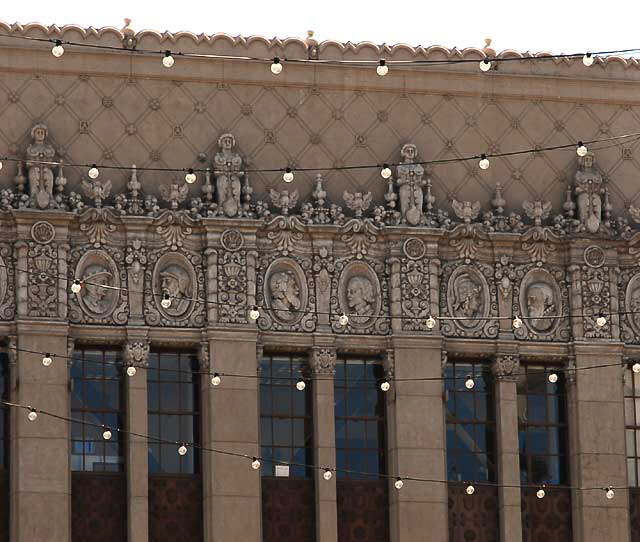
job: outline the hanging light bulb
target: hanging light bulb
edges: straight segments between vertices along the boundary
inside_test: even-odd
[[[51,365],[53,360],[50,354],[51,353],[46,353],[42,359],[42,362],[43,366],[47,367]]]
[[[196,182],[196,176],[193,168],[189,168],[188,172],[185,176],[185,180],[188,184],[192,184]]]
[[[27,416],[28,420],[33,422],[34,421],[36,420],[38,416],[36,411],[35,410],[31,408]]]
[[[471,375],[468,375],[466,380],[465,381],[465,387],[470,390],[474,388],[475,384],[474,380]]]
[[[279,58],[280,57],[274,57],[271,66],[271,72],[275,75],[277,75],[281,73],[283,68],[282,64]]]
[[[306,388],[306,384],[304,380],[301,378],[297,381],[296,385],[296,389],[300,391],[302,391]]]
[[[97,164],[93,164],[91,168],[90,168],[88,172],[88,176],[92,179],[96,179],[99,175],[99,171],[96,165]]]
[[[490,162],[486,155],[485,154],[481,154],[479,163],[479,167],[483,170],[487,170],[490,166]]]
[[[345,312],[340,315],[338,320],[340,325],[344,327],[348,325],[349,321],[349,319]]]
[[[255,457],[254,456],[251,465],[251,466],[253,470],[257,470],[260,468],[261,464],[261,462]]]
[[[221,383],[221,375],[220,377],[219,373],[214,373],[214,374],[211,379],[211,384],[214,386],[219,386]]]
[[[404,483],[402,479],[398,477],[395,482],[394,485],[395,488],[399,490],[403,488]]]
[[[468,484],[465,490],[468,495],[473,495],[475,492],[475,488],[472,484]]]
[[[166,309],[170,308],[172,303],[170,297],[169,293],[166,291],[162,293],[162,298],[160,303],[163,308]]]
[[[294,179],[294,175],[291,169],[292,168],[287,167],[284,174],[283,175],[283,180],[288,183],[292,182]]]
[[[74,279],[71,286],[71,291],[76,294],[77,294],[81,291],[82,285],[81,281],[77,279]]]
[[[605,495],[608,500],[612,500],[615,496],[615,493],[613,488],[611,487],[606,487],[608,488],[604,488],[606,493],[605,494]]]
[[[588,151],[587,147],[584,145],[582,141],[579,141],[576,148],[576,152],[579,157],[582,157],[586,155]]]
[[[491,68],[492,63],[491,62],[488,58],[484,58],[484,59],[480,61],[479,66],[481,71],[486,72],[490,70]]]
[[[585,66],[589,67],[593,65],[595,59],[590,52],[587,52],[583,57],[582,61]]]
[[[326,468],[323,474],[323,478],[328,481],[329,480],[332,478],[332,473],[330,469]]]
[[[543,485],[537,490],[536,495],[538,499],[540,499],[544,498],[546,494],[544,488],[545,486]]]
[[[376,71],[379,76],[384,76],[388,74],[389,69],[384,59],[380,59],[378,67],[377,65]]]
[[[606,325],[607,321],[605,315],[601,312],[600,312],[597,317],[596,320],[596,326],[600,328],[604,327]]]
[[[134,377],[137,371],[135,366],[132,365],[127,367],[126,372],[129,377]]]
[[[167,68],[171,68],[174,64],[175,61],[171,54],[170,50],[166,50],[164,54],[164,56],[162,60],[163,66]]]
[[[558,381],[558,377],[557,373],[553,372],[548,375],[548,381],[551,383],[555,383]]]
[[[62,56],[64,53],[64,49],[62,45],[62,41],[60,40],[56,40],[54,46],[51,51],[54,57],[58,58]]]
[[[112,437],[112,433],[109,429],[105,429],[105,430],[102,435],[104,440],[110,440]]]
[[[1,160],[0,161],[0,170],[2,170],[3,164]]]
[[[522,319],[517,315],[513,318],[513,320],[512,324],[514,329],[519,329],[522,327],[523,323]]]
[[[430,330],[434,329],[437,323],[435,318],[434,318],[430,315],[429,315],[425,322],[426,327]]]
[[[386,179],[390,178],[392,174],[392,170],[389,168],[388,164],[384,163],[381,172],[381,176],[385,179]]]
[[[250,319],[255,321],[256,320],[260,317],[260,313],[258,308],[255,304],[249,312],[249,315]]]
[[[390,384],[388,380],[386,378],[380,385],[381,390],[384,392],[385,392],[389,391],[390,387]]]
[[[186,455],[187,451],[187,448],[185,444],[182,444],[178,449],[178,453],[181,457],[182,456]]]
[[[635,373],[640,373],[640,363],[638,362],[637,362],[632,365],[632,371]]]

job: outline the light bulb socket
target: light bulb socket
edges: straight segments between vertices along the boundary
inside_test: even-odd
[[[171,52],[170,50],[166,50],[164,53],[165,58],[166,57],[170,57],[171,56]]]
[[[280,64],[280,58],[278,57],[274,57],[272,62],[274,63],[272,64]]]
[[[55,46],[58,47],[62,46],[62,41],[60,40],[55,40]]]
[[[384,59],[380,59],[379,64],[379,66],[384,66],[386,65],[386,61]]]

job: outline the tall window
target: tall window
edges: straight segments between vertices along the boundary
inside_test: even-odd
[[[197,450],[188,447],[187,453],[182,456],[178,453],[178,447],[175,443],[199,443],[199,385],[197,356],[192,352],[170,351],[150,352],[147,374],[148,382],[148,391],[149,435],[154,438],[171,441],[171,443],[160,443],[149,440],[149,473],[191,474],[199,471],[199,455]]]
[[[308,367],[306,357],[286,355],[265,355],[261,362],[261,377],[260,386],[261,454],[264,460],[261,470],[262,476],[274,476],[277,462],[313,464],[312,388],[311,382],[307,379],[305,389],[301,391],[296,388],[296,382],[305,375]],[[289,469],[289,477],[312,477],[312,470],[301,466],[291,465]]]
[[[554,372],[545,368],[523,365],[520,369],[520,374],[517,382],[519,438],[521,483],[526,484],[562,485],[568,482],[566,446],[567,436],[567,421],[563,374],[555,373],[559,379],[555,383],[549,382],[549,375]]]
[[[123,417],[124,411],[122,369],[119,358],[119,351],[105,349],[80,347],[75,350],[71,370],[72,393],[71,398],[71,414],[73,418],[86,422],[107,426],[111,431],[111,437],[108,441],[103,438],[103,427],[76,422],[71,424],[71,469],[77,471],[96,471],[119,472],[124,470],[123,442],[117,428],[124,429]]]
[[[478,363],[458,363],[454,361],[447,364],[444,372],[445,377],[447,451],[447,459],[448,479],[452,481],[466,482],[479,481],[495,481],[496,472],[495,463],[495,417],[493,377],[487,364]],[[466,384],[469,379],[473,379],[473,386],[470,390]]]
[[[2,407],[0,410],[0,469],[6,471],[9,469],[8,455],[9,445],[9,429],[8,425],[9,419],[9,408]],[[4,401],[9,401],[8,370],[8,356],[6,352],[0,352],[0,398]]]
[[[339,357],[336,364],[335,385],[335,419],[337,476],[343,478],[378,479],[379,475],[386,474],[385,411],[384,393],[380,388],[380,384],[384,377],[384,370],[381,363],[378,359]],[[366,473],[368,475],[340,472],[344,469]]]
[[[625,418],[626,430],[627,465],[628,473],[628,482],[630,486],[640,486],[640,375],[633,372],[630,367],[625,371],[624,388]]]

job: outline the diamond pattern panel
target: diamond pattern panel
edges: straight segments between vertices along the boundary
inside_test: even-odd
[[[51,140],[67,162],[149,167],[202,167],[211,164],[220,133],[233,132],[248,168],[325,167],[396,161],[402,143],[416,142],[422,159],[445,159],[484,152],[505,152],[524,148],[562,144],[579,139],[599,138],[635,131],[640,123],[640,107],[622,104],[574,103],[562,101],[495,98],[490,95],[464,96],[343,90],[272,86],[79,76],[0,73],[0,154],[23,155],[34,122],[48,123]],[[482,173],[474,163],[434,165],[429,169],[438,205],[448,208],[450,199],[481,200],[487,208],[496,182],[502,182],[509,209],[519,211],[520,202],[526,199],[550,199],[559,213],[565,189],[576,169],[576,154],[571,150],[493,159],[492,168]],[[636,180],[640,172],[640,140],[629,140],[622,145],[602,144],[595,146],[598,163],[610,181],[611,202],[616,208],[640,203],[640,188]],[[384,183],[375,169],[324,173],[330,200],[341,204],[343,190],[372,192],[377,203],[383,203]],[[283,187],[279,173],[253,173],[250,177],[256,198],[266,200],[269,188]],[[140,172],[140,178],[147,193],[176,175]],[[314,172],[296,174],[297,187],[303,200],[311,194]],[[67,167],[68,189],[77,191],[83,169]],[[115,190],[122,190],[129,174],[125,172],[109,171]],[[15,164],[0,171],[0,184],[9,185],[15,173]],[[192,196],[198,195],[199,184],[190,187]]]

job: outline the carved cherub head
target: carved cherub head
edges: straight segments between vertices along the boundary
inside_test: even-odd
[[[408,143],[402,146],[400,154],[406,161],[411,162],[415,160],[418,156],[418,151],[416,145],[412,143]]]
[[[235,137],[229,133],[225,133],[220,136],[218,140],[218,145],[221,150],[232,150],[235,146],[236,142],[235,141]]]
[[[48,129],[46,125],[42,123],[38,123],[32,127],[31,132],[31,138],[37,143],[43,143],[48,136]]]

